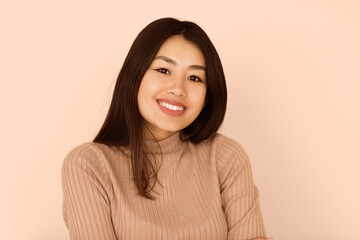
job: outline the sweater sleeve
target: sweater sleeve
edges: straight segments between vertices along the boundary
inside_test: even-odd
[[[217,164],[221,195],[222,205],[226,218],[228,226],[228,240],[241,240],[250,239],[258,237],[265,237],[266,234],[259,203],[259,195],[258,190],[254,183],[252,172],[248,156],[242,147],[235,141],[222,135],[218,144],[217,159]]]
[[[106,190],[108,180],[105,171],[103,155],[95,146],[90,143],[85,143],[70,151],[67,155],[63,163],[62,170],[63,204],[63,214],[64,220],[69,232],[71,240],[78,240],[105,239],[114,240],[116,239],[112,223],[110,209],[110,202],[108,194]]]

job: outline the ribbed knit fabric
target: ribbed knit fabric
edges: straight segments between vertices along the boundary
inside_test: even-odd
[[[72,240],[79,239],[135,240],[140,239],[168,240],[175,239],[202,239],[206,240],[239,239],[251,239],[257,237],[265,237],[265,230],[259,204],[259,194],[254,183],[249,160],[245,152],[237,142],[220,134],[198,144],[181,141],[178,133],[158,143],[146,141],[148,148],[155,153],[156,158],[154,162],[160,166],[158,177],[161,184],[157,183],[154,189],[158,194],[152,193],[156,200],[150,200],[140,196],[133,181],[129,156],[129,150],[123,147],[110,147],[103,144],[88,142],[76,147],[69,152],[64,161],[62,171],[62,180],[64,197],[63,202],[63,216]],[[160,153],[159,144],[161,148],[162,156]]]

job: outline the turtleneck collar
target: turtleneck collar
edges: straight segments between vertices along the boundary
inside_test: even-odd
[[[177,151],[183,147],[184,145],[185,147],[186,142],[183,142],[180,138],[180,132],[177,132],[177,133],[167,138],[157,142],[155,141],[148,140],[144,140],[144,143],[148,149],[144,149],[146,153],[152,152],[150,153],[163,153],[163,154]]]

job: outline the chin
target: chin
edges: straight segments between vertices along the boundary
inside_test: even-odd
[[[184,128],[180,126],[158,126],[158,128],[164,130],[162,131],[172,132],[170,133],[175,133],[182,130]]]

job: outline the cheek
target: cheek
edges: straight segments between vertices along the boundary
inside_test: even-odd
[[[141,98],[154,96],[157,92],[161,90],[161,82],[159,81],[150,74],[146,75],[145,75],[140,85],[139,90],[139,94]]]
[[[205,102],[206,94],[206,88],[200,88],[196,90],[198,91],[194,91],[191,96],[192,96],[192,101],[196,107],[197,108],[201,110],[203,107]]]
[[[149,83],[148,79],[145,78],[145,76],[140,84],[138,94],[138,100],[140,104],[142,100],[143,101],[147,98],[148,98],[151,92],[152,85],[150,84]]]
[[[139,91],[138,89],[138,94],[137,98],[139,106],[141,104],[142,104],[144,98],[145,98],[144,94],[145,95],[144,89],[145,89],[143,85],[144,84],[140,84]]]

